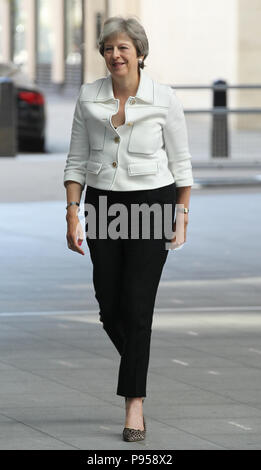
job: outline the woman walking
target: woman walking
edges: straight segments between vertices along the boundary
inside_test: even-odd
[[[174,92],[170,86],[156,82],[144,72],[144,63],[149,51],[148,40],[143,27],[135,18],[125,19],[117,15],[105,21],[99,41],[99,50],[104,59],[110,74],[93,82],[82,85],[75,108],[69,153],[64,171],[64,182],[67,198],[67,242],[69,249],[85,255],[80,246],[83,238],[79,230],[78,208],[85,185],[86,240],[93,266],[93,284],[100,311],[100,319],[106,332],[121,356],[118,380],[117,395],[125,397],[126,415],[123,439],[129,442],[145,439],[146,425],[143,413],[143,401],[146,396],[147,377],[150,352],[151,331],[156,294],[167,255],[166,242],[177,243],[177,239],[166,234],[162,227],[161,236],[155,235],[154,229],[164,225],[166,217],[164,208],[169,205],[168,221],[175,232],[176,222],[174,218],[176,204],[183,205],[184,242],[186,239],[190,194],[193,181],[191,159],[188,147],[186,124],[182,107]],[[159,220],[150,216],[144,219],[140,211],[137,219],[133,218],[133,208],[145,204],[150,210],[156,204],[161,209]],[[115,214],[119,213],[124,223],[119,237],[115,228]]]

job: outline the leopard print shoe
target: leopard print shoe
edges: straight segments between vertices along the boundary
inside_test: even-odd
[[[130,428],[126,428],[126,426],[123,431],[123,440],[126,441],[131,442],[144,440],[146,435],[146,424],[144,416],[143,417],[144,430]],[[127,402],[127,398],[125,396],[125,402]],[[142,400],[144,403],[144,398]]]
[[[127,428],[125,427],[123,431],[123,440],[126,441],[131,442],[144,440],[146,435],[146,425],[144,417],[143,416],[144,430],[135,429],[131,428]]]

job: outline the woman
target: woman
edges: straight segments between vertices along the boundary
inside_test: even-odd
[[[171,87],[156,82],[143,72],[144,62],[149,50],[147,36],[141,24],[134,18],[125,19],[119,16],[106,20],[99,41],[99,50],[110,73],[107,77],[82,85],[75,109],[70,147],[64,172],[64,183],[67,195],[67,242],[70,249],[84,255],[80,245],[83,239],[77,214],[82,192],[86,183],[85,205],[86,225],[86,238],[93,266],[93,280],[95,295],[100,307],[100,319],[106,332],[121,356],[119,372],[117,394],[126,398],[126,416],[123,437],[125,441],[144,440],[146,428],[143,413],[143,401],[146,396],[146,385],[150,351],[151,329],[155,299],[161,275],[167,256],[166,242],[179,243],[174,233],[155,237],[154,229],[163,223],[162,214],[166,205],[171,207],[167,220],[175,232],[177,219],[173,222],[176,203],[182,205],[184,237],[186,241],[190,192],[193,181],[190,154],[188,148],[186,125],[182,107]],[[149,217],[146,222],[139,217],[134,224],[131,214],[133,207],[144,203],[151,209],[155,203],[162,209],[160,223]],[[113,220],[112,212],[115,204],[126,209],[125,229],[122,237],[109,236],[109,227]],[[132,233],[138,224],[138,237],[132,237]],[[142,236],[144,228],[149,230],[149,237]],[[100,205],[101,200],[106,200],[107,207]],[[95,212],[95,218],[88,217]]]

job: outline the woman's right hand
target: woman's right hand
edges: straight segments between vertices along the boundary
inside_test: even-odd
[[[68,248],[79,253],[83,255],[85,255],[84,251],[80,248],[80,246],[84,238],[84,236],[81,223],[80,222],[77,214],[73,213],[74,214],[67,213],[66,219],[67,221],[67,236],[66,234]]]

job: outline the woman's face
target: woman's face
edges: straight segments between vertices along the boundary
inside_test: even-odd
[[[104,57],[107,67],[113,76],[125,76],[130,73],[132,74],[137,72],[138,68],[138,59],[136,49],[130,37],[125,33],[118,33],[117,35],[113,35],[105,41],[104,48]]]

